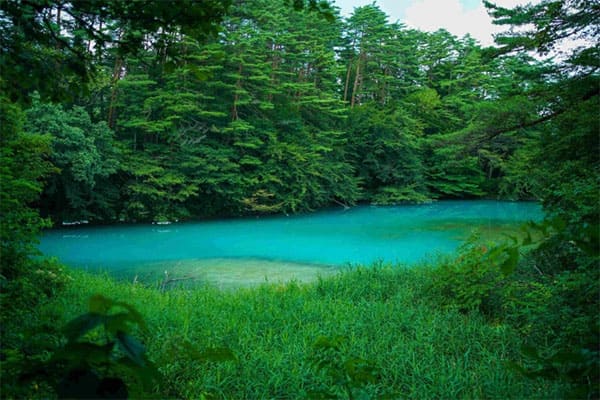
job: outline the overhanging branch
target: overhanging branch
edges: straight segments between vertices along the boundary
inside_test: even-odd
[[[535,126],[553,119],[573,108],[577,104],[570,104],[569,107],[562,107],[546,115],[536,119],[505,127],[489,130],[482,141],[485,140],[490,140],[500,135],[510,132]],[[597,87],[587,93],[580,99],[580,103],[586,101],[599,94],[600,94],[600,87]]]

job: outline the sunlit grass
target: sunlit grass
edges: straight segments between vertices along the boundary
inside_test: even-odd
[[[326,377],[311,363],[314,341],[320,337],[344,336],[343,354],[367,360],[378,370],[377,383],[366,385],[360,392],[366,398],[385,396],[393,398],[557,398],[559,388],[542,382],[526,380],[506,367],[507,361],[518,357],[519,339],[506,325],[491,324],[478,314],[467,315],[435,306],[428,294],[430,270],[420,267],[410,269],[376,266],[371,268],[356,268],[310,283],[265,284],[255,287],[224,291],[208,286],[189,290],[181,289],[161,291],[72,270],[73,281],[64,293],[48,306],[61,309],[65,321],[85,311],[88,297],[95,293],[132,303],[144,316],[151,332],[142,336],[151,358],[155,361],[166,378],[168,389],[186,398],[199,398],[207,392],[219,398],[245,399],[278,398],[304,398],[328,384]],[[214,347],[229,347],[239,361],[217,363],[192,360],[179,348],[182,342],[189,342],[199,349]]]

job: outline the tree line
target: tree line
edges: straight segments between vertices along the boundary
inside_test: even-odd
[[[44,87],[47,77],[41,75],[24,90],[22,80],[5,85],[15,102],[27,92],[24,131],[31,135],[49,135],[50,161],[58,173],[48,174],[38,206],[43,214],[55,220],[140,221],[210,216],[307,211],[334,204],[352,205],[361,202],[392,204],[450,198],[500,197],[515,199],[539,198],[543,183],[522,168],[536,150],[544,129],[522,123],[535,120],[543,106],[536,94],[546,86],[553,66],[522,53],[498,56],[468,36],[458,38],[443,30],[431,33],[417,31],[390,20],[376,4],[357,8],[346,20],[332,7],[328,19],[307,11],[296,13],[276,2],[257,0],[250,2],[233,2],[218,26],[210,26],[198,34],[190,25],[169,25],[170,13],[150,32],[141,30],[142,21],[96,20],[90,16],[83,33],[70,27],[89,9],[66,14],[70,5],[59,3],[45,10],[49,32],[57,37],[53,46],[37,48],[30,58],[39,61],[49,55],[57,67],[33,64],[60,74],[52,89]],[[126,4],[116,1],[115,10],[129,17]],[[509,131],[490,136],[490,130],[508,126]],[[86,68],[84,78],[68,70]],[[61,104],[48,102],[61,94]]]

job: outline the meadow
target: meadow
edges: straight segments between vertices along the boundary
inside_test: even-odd
[[[255,287],[224,291],[208,286],[189,290],[182,288],[164,291],[69,269],[70,284],[40,312],[55,315],[62,324],[87,310],[89,297],[98,293],[111,299],[125,301],[140,311],[149,329],[136,332],[163,378],[161,385],[148,392],[135,384],[129,386],[133,397],[154,397],[251,399],[344,398],[364,399],[383,398],[496,398],[500,399],[541,398],[558,398],[564,386],[549,381],[528,379],[508,367],[508,361],[520,361],[519,349],[523,342],[510,325],[488,319],[478,312],[464,313],[452,307],[445,307],[432,296],[432,267],[424,266],[409,269],[398,266],[375,265],[368,268],[356,267],[311,283],[264,284]],[[218,357],[220,349],[229,349],[235,358]],[[90,341],[99,333],[92,331]]]

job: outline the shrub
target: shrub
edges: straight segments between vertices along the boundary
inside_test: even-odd
[[[519,250],[515,245],[503,244],[483,244],[475,234],[459,248],[457,258],[442,260],[438,268],[432,270],[432,282],[433,290],[438,296],[440,301],[447,307],[456,308],[463,312],[478,310],[489,316],[497,314],[501,306],[502,285],[507,275],[513,271],[519,259]]]

